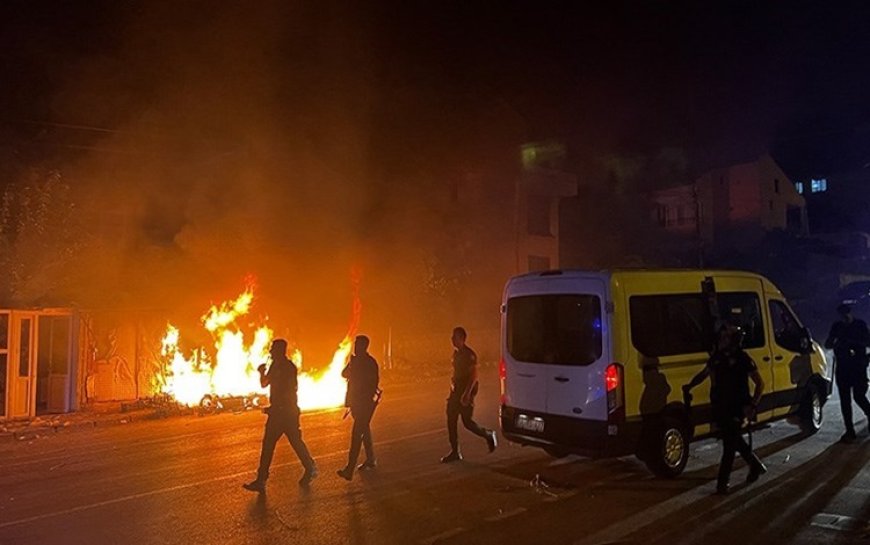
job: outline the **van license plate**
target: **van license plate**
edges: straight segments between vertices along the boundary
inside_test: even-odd
[[[524,414],[519,414],[516,419],[516,427],[520,429],[540,433],[544,432],[544,420],[539,417],[530,417]]]

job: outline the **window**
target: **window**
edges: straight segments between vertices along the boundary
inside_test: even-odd
[[[779,179],[774,179],[774,192],[778,194],[780,193],[780,183]]]
[[[530,235],[551,236],[550,215],[551,203],[549,197],[534,196],[530,196],[528,200],[528,232]]]
[[[712,344],[712,321],[706,299],[700,294],[687,294],[634,296],[629,300],[631,337],[634,345],[644,356],[654,357],[703,352],[708,351]]]
[[[744,334],[743,347],[748,349],[764,347],[765,343],[764,323],[761,311],[761,306],[758,294],[751,292],[719,292],[717,298],[721,320],[740,327]]]
[[[31,337],[32,320],[28,318],[20,320],[20,326],[21,328],[19,342],[19,377],[28,377],[30,374],[30,351],[31,345],[30,341]]]
[[[820,179],[812,179],[810,183],[810,189],[811,193],[823,192],[827,190],[827,180],[824,178]]]
[[[569,365],[588,365],[598,360],[602,354],[602,327],[600,298],[594,295],[568,294],[513,297],[508,301],[506,326],[508,351],[514,359],[524,362]]]
[[[776,300],[770,300],[769,306],[774,334],[774,339],[777,345],[790,351],[795,352],[801,352],[801,346],[802,340],[805,336],[804,329],[784,302]]]
[[[528,255],[528,266],[529,272],[546,271],[550,269],[550,261],[549,257],[544,256]]]

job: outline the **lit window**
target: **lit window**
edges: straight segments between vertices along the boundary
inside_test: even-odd
[[[823,192],[827,190],[827,180],[824,178],[820,179],[812,179],[810,183],[810,187],[811,193]]]
[[[804,190],[804,184],[801,182],[795,182],[795,187],[797,191],[799,194],[803,194]]]

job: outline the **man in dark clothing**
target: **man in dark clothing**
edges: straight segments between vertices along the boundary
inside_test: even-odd
[[[272,361],[267,373],[265,363],[259,367],[261,387],[270,386],[270,406],[265,411],[269,415],[266,422],[257,479],[242,486],[251,491],[264,492],[276,444],[282,435],[286,435],[303,466],[305,471],[299,482],[301,486],[307,486],[318,474],[317,468],[302,438],[299,420],[300,416],[297,399],[297,367],[286,357],[287,343],[285,339],[274,339],[270,351]]]
[[[496,431],[482,428],[473,419],[474,399],[478,392],[477,359],[476,353],[466,345],[467,334],[464,328],[456,327],[453,331],[451,340],[454,347],[452,363],[453,371],[451,391],[447,401],[447,425],[451,452],[440,459],[443,464],[458,461],[462,459],[458,443],[458,417],[462,418],[463,425],[474,434],[485,439],[490,452],[494,451],[497,445]]]
[[[748,483],[755,482],[761,474],[766,473],[766,468],[743,439],[741,430],[744,417],[751,423],[755,418],[757,409],[764,387],[763,381],[754,362],[740,346],[742,335],[738,328],[726,325],[720,329],[717,348],[708,361],[707,365],[683,388],[685,397],[690,398],[690,390],[710,376],[711,388],[710,394],[713,418],[721,434],[723,449],[717,480],[717,494],[727,494],[735,453],[739,452],[749,467]],[[755,385],[754,394],[750,397],[748,382],[750,378]]]
[[[833,349],[836,361],[835,375],[846,432],[841,438],[840,442],[853,443],[857,438],[853,422],[852,397],[868,418],[868,430],[870,430],[870,404],[866,396],[868,388],[867,366],[868,367],[867,349],[870,344],[870,332],[865,322],[852,316],[850,305],[842,304],[836,308],[842,319],[833,324],[825,344],[826,348]]]
[[[376,465],[376,459],[374,453],[370,427],[370,423],[377,404],[379,380],[379,370],[377,361],[367,352],[369,345],[368,337],[360,335],[355,338],[354,353],[347,365],[342,372],[342,376],[348,380],[346,400],[346,404],[354,421],[352,431],[351,443],[347,466],[337,471],[338,475],[348,481],[352,480],[354,470],[361,448],[365,448],[366,460],[356,468],[360,470],[374,469]]]

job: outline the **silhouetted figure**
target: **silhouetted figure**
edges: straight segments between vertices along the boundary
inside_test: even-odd
[[[297,399],[297,367],[286,357],[287,341],[283,339],[274,339],[269,350],[272,362],[267,371],[264,363],[259,368],[261,387],[270,386],[270,405],[265,411],[268,415],[266,423],[257,478],[253,481],[243,485],[247,490],[264,492],[276,444],[282,435],[286,436],[306,471],[298,483],[306,487],[318,474],[317,468],[303,440],[300,425],[300,412]]]
[[[458,443],[458,433],[457,424],[460,416],[466,429],[486,440],[490,452],[494,451],[497,445],[497,439],[495,430],[488,430],[478,425],[473,419],[474,399],[478,392],[477,357],[475,352],[466,345],[467,333],[463,327],[455,327],[451,339],[454,349],[452,362],[453,372],[451,390],[447,402],[446,412],[448,433],[451,449],[450,453],[440,459],[443,464],[461,460],[462,458]]]
[[[346,404],[354,421],[352,431],[350,448],[347,465],[336,473],[347,481],[351,481],[361,448],[365,448],[366,460],[356,468],[360,470],[375,469],[376,463],[370,427],[370,423],[377,405],[377,400],[379,393],[379,368],[377,362],[367,351],[370,342],[368,337],[360,335],[355,338],[353,355],[341,374],[348,380],[346,400]]]
[[[841,318],[833,324],[825,344],[826,348],[833,349],[836,359],[835,378],[840,398],[841,409],[846,430],[840,441],[847,443],[854,442],[857,438],[853,422],[852,397],[868,418],[868,430],[870,430],[870,404],[866,396],[868,388],[867,368],[868,364],[867,349],[870,344],[870,332],[865,322],[852,316],[851,307],[845,303],[838,306],[837,311]]]
[[[738,328],[726,325],[719,329],[717,348],[708,361],[706,366],[687,385],[683,386],[684,397],[691,399],[690,390],[710,376],[711,384],[711,401],[713,418],[721,434],[723,449],[717,480],[717,494],[727,494],[735,453],[739,452],[749,466],[748,483],[755,482],[761,474],[766,473],[766,468],[742,437],[741,429],[744,418],[748,419],[750,423],[755,420],[758,405],[763,391],[764,385],[755,363],[741,347],[742,334]],[[748,382],[750,378],[755,385],[754,394],[750,396]]]

